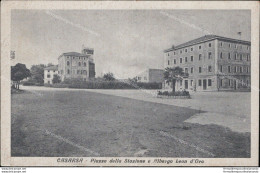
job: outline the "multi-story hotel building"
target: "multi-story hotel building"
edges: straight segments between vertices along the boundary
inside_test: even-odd
[[[62,81],[64,81],[65,78],[80,78],[85,81],[86,81],[90,78],[94,78],[95,76],[95,65],[93,59],[94,50],[90,48],[83,48],[81,53],[76,52],[72,52],[64,53],[58,57],[58,73],[60,76]]]
[[[176,89],[179,90],[208,91],[235,90],[250,89],[251,75],[250,76],[251,50],[251,42],[235,39],[223,37],[215,35],[207,35],[202,37],[201,37],[173,47],[166,50],[164,50],[164,67],[176,67],[178,66],[184,69],[184,72],[188,73],[190,77],[184,78],[181,80],[176,82]],[[171,87],[166,84],[165,87]]]

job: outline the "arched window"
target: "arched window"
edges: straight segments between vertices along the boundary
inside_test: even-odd
[[[84,62],[84,66],[86,67],[86,62]]]
[[[69,60],[68,62],[67,60],[67,66],[71,65],[70,64]]]
[[[81,66],[81,62],[78,62],[78,66]]]
[[[67,73],[68,74],[70,74],[70,70],[68,68]]]

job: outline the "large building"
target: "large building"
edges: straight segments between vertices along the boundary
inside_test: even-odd
[[[67,78],[80,78],[85,81],[86,81],[90,78],[94,78],[95,76],[95,65],[93,59],[94,50],[90,48],[83,48],[81,53],[75,52],[70,52],[64,53],[58,57],[58,73],[60,76],[62,81]]]
[[[56,65],[52,66],[44,68],[44,83],[47,84],[53,84],[53,81],[52,81],[55,74],[58,75],[58,67],[59,66]]]
[[[164,75],[163,77],[164,70],[160,69],[148,69],[138,75],[136,76],[137,80],[137,82],[152,82],[163,83],[164,81]]]
[[[223,37],[215,35],[207,35],[202,37],[198,38],[168,49],[164,51],[164,67],[176,67],[178,66],[184,69],[184,72],[188,73],[190,77],[184,78],[181,80],[176,82],[176,89],[179,90],[208,91],[235,90],[246,90],[250,89],[251,78],[250,71],[250,67],[251,59],[250,61],[251,42],[235,39]],[[170,86],[166,84],[166,87],[172,87]]]

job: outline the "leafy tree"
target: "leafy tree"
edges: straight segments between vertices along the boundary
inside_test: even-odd
[[[13,87],[14,86],[16,89],[20,89],[19,88],[20,81],[26,78],[31,76],[30,70],[26,68],[25,64],[18,63],[14,66],[11,66],[11,79],[14,83]]]
[[[54,64],[50,63],[48,63],[46,67],[54,66]]]
[[[54,83],[52,84],[59,83],[61,82],[60,76],[56,74],[54,74],[52,82]]]
[[[182,68],[177,66],[178,67],[172,68],[167,67],[165,70],[164,74],[164,78],[168,84],[171,83],[172,85],[172,91],[174,94],[175,90],[175,87],[176,81],[182,80],[184,76],[185,77],[188,77],[188,73],[184,73],[183,69]]]
[[[128,80],[132,83],[137,83],[138,80],[137,77],[133,77],[135,78],[129,78]]]
[[[47,67],[43,64],[38,64],[40,65],[32,65],[31,70],[31,75],[32,81],[35,81],[36,83],[43,84],[44,82],[44,68]]]
[[[110,72],[105,74],[104,74],[103,78],[108,81],[114,81],[115,79],[114,75],[112,75],[114,74]]]

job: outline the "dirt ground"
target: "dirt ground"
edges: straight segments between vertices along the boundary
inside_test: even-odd
[[[136,156],[143,157],[227,157],[250,157],[250,133],[240,133],[232,131],[228,128],[219,125],[207,124],[203,125],[194,123],[183,122],[198,113],[205,113],[206,111],[138,100],[109,95],[81,90],[72,90],[68,91],[60,90],[52,90],[46,91],[28,90],[21,94],[12,94],[12,101],[11,152],[12,156],[46,156],[50,157],[55,156],[103,156],[132,157]]]

